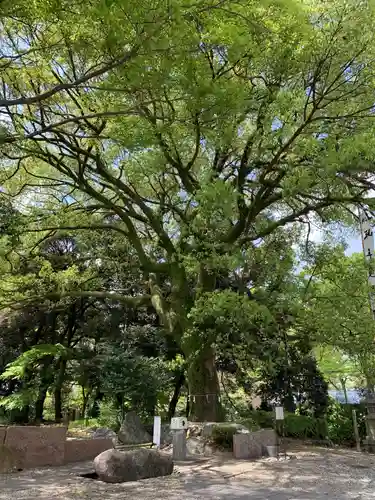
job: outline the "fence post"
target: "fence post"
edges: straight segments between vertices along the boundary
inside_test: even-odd
[[[356,444],[357,451],[361,451],[360,439],[357,421],[356,410],[354,409],[352,409],[352,413],[354,432],[355,436]]]

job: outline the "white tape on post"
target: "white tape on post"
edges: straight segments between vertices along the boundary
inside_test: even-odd
[[[160,448],[161,440],[161,418],[160,416],[156,416],[154,417],[153,434],[153,443],[158,447],[156,448]]]

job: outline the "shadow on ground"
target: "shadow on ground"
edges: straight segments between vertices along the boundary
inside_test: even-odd
[[[194,500],[203,499],[222,500],[230,498],[232,500],[288,500],[292,499],[305,500],[337,499],[350,500],[361,497],[361,500],[374,499],[375,457],[350,451],[337,451],[315,448],[301,448],[296,451],[296,459],[287,461],[263,461],[259,462],[237,461],[223,457],[201,461],[191,461],[185,464],[178,464],[176,473],[168,477],[115,485],[106,484],[96,480],[81,478],[80,474],[92,472],[92,463],[86,463],[55,468],[46,468],[35,471],[24,471],[20,473],[0,477],[0,500],[51,500],[55,499],[68,500],[79,499],[102,500],[117,500],[128,498],[135,500]]]

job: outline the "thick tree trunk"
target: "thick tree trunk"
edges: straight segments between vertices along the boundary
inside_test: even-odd
[[[188,370],[188,379],[190,402],[190,419],[199,422],[212,422],[221,421],[224,417],[222,407],[220,401],[220,389],[218,376],[215,361],[215,354],[214,350],[211,346],[207,346],[200,351],[199,355],[195,356],[191,360]]]
[[[183,371],[177,376],[175,383],[174,391],[173,395],[169,404],[168,415],[168,421],[169,421],[174,417],[177,405],[181,390],[185,382],[185,375]]]

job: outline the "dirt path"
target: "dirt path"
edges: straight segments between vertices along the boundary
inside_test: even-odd
[[[285,461],[262,460],[258,462],[236,461],[224,457],[185,463],[177,465],[177,472],[170,477],[153,479],[134,483],[111,485],[88,479],[78,477],[79,474],[93,471],[90,463],[56,468],[28,471],[0,477],[0,500],[77,500],[121,500],[125,499],[140,500],[197,500],[203,499],[222,500],[226,499],[237,500],[327,500],[341,499],[346,500],[375,500],[375,456],[361,454],[350,451],[331,451],[315,448],[302,448],[295,452],[296,459]]]

